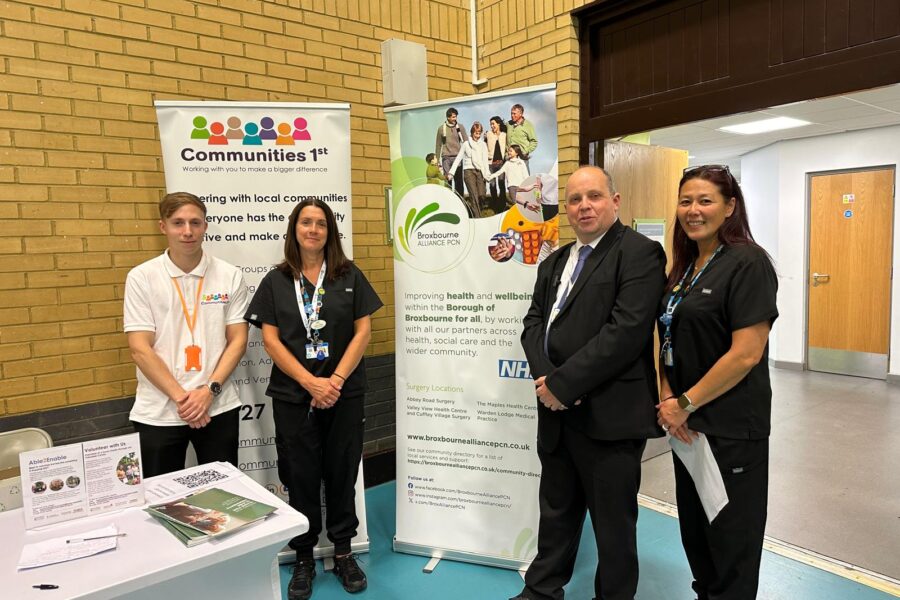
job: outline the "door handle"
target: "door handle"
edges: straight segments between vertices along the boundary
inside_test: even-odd
[[[825,283],[830,281],[830,274],[818,273],[814,272],[812,275],[813,281],[813,287],[817,286],[821,283]]]

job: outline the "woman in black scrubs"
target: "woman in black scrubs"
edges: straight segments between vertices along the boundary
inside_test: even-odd
[[[244,318],[261,329],[265,347],[274,364],[266,394],[272,398],[279,477],[288,488],[290,505],[309,518],[309,532],[291,539],[290,545],[297,553],[297,561],[288,590],[288,600],[301,600],[311,597],[315,566],[312,552],[321,531],[320,481],[324,480],[327,505],[326,530],[335,547],[335,573],[348,593],[364,590],[368,582],[351,553],[351,541],[359,524],[355,509],[355,485],[363,445],[365,374],[363,355],[371,335],[371,314],[383,305],[362,272],[344,255],[334,215],[328,205],[318,200],[303,200],[290,214],[284,248],[285,259],[263,278]]]
[[[691,477],[673,452],[680,530],[694,579],[693,588],[699,599],[743,600],[756,598],[767,507],[768,471],[768,438],[770,430],[771,394],[767,360],[769,331],[778,314],[776,306],[777,279],[769,255],[755,243],[750,232],[741,188],[725,165],[687,168],[680,182],[673,241],[674,261],[660,309],[660,399],[658,421],[670,434],[689,445],[700,433],[705,434],[722,474],[729,502],[710,524],[707,519]]]

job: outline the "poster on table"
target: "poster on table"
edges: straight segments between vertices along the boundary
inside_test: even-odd
[[[198,195],[207,206],[208,228],[203,247],[205,251],[239,267],[252,295],[267,272],[282,260],[287,221],[292,209],[305,198],[317,198],[327,203],[334,212],[345,254],[352,259],[352,221],[350,131],[350,106],[346,104],[156,101],[167,192],[185,191]],[[265,395],[272,364],[264,349],[260,329],[251,326],[247,351],[232,375],[242,401],[240,415],[239,468],[256,481],[287,502],[287,491],[278,478],[271,400]],[[361,465],[356,493],[360,522],[359,533],[353,541],[353,551],[368,550]],[[331,546],[323,532],[317,552]]]
[[[137,433],[126,435],[24,452],[19,455],[25,524],[28,529],[144,504],[144,495],[139,438]]]
[[[558,164],[555,86],[550,85],[386,109],[391,152],[396,320],[397,486],[397,529],[394,546],[396,550],[516,568],[529,564],[536,552],[540,466],[536,452],[536,403],[533,383],[520,342],[522,319],[529,307],[538,264],[558,247]],[[480,191],[477,181],[461,195],[452,185],[441,156],[431,162],[432,155],[447,151],[446,135],[461,137],[462,130],[474,145],[497,139],[521,139],[522,131],[513,132],[510,120],[513,107],[520,104],[538,145],[528,153],[527,172],[518,175],[506,166],[506,185]],[[491,143],[487,176],[505,171]],[[450,107],[456,110],[459,130],[445,118]],[[474,121],[482,125],[482,135],[472,135]],[[463,152],[481,152],[480,147],[471,146]],[[504,150],[507,164],[516,157]]]

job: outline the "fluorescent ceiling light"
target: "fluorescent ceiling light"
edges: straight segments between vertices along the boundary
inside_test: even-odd
[[[777,117],[717,128],[721,131],[745,135],[750,135],[805,126],[812,123],[807,121],[788,117]]]

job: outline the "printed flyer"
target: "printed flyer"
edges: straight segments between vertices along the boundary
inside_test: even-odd
[[[22,481],[24,511],[26,529],[144,504],[144,495],[139,438],[137,433],[82,443],[24,452],[19,457]]]
[[[555,85],[386,109],[391,148],[396,319],[397,422],[397,550],[429,555],[439,548],[443,557],[517,568],[529,564],[536,551],[538,507],[537,496],[540,468],[535,446],[537,409],[532,378],[520,342],[522,319],[529,307],[538,264],[559,246],[557,131]]]

